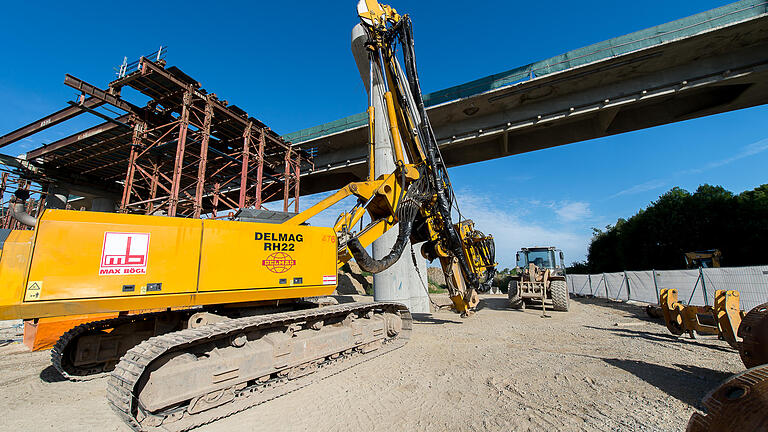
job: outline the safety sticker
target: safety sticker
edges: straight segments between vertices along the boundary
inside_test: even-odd
[[[99,275],[133,275],[146,274],[148,259],[148,249],[150,237],[150,233],[133,233],[105,232],[99,271]]]
[[[335,275],[325,275],[327,276],[323,276],[323,285],[335,285],[337,282],[337,276]]]
[[[42,281],[29,281],[26,288],[25,297],[24,301],[33,301],[40,300],[41,295],[41,291],[43,283]]]

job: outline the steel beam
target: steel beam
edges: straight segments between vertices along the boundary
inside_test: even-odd
[[[0,186],[0,203],[5,195],[9,173],[7,172],[3,172],[1,177]],[[0,211],[2,210],[1,208]]]
[[[75,117],[83,113],[83,108],[93,109],[104,104],[101,100],[91,97],[84,100],[81,105],[68,107],[40,119],[5,135],[0,138],[0,147],[6,146],[60,123]]]
[[[241,169],[239,199],[238,204],[241,209],[246,207],[246,202],[248,185],[247,184],[250,165],[250,145],[251,138],[252,124],[250,121],[245,129],[243,137],[243,148]]]
[[[147,204],[147,209],[146,214],[150,215],[153,213],[155,200],[157,196],[157,190],[159,185],[159,165],[156,159],[153,163],[153,168],[152,173],[150,177],[150,192],[149,201]]]
[[[121,123],[126,123],[130,120],[130,115],[124,115],[115,119],[119,124],[112,122],[106,122],[81,132],[59,140],[40,148],[35,149],[27,153],[26,158],[30,160],[40,157],[84,139],[101,133],[106,132],[120,128],[125,128]]]
[[[122,99],[121,98],[68,74],[66,74],[64,84],[73,88],[85,94],[114,106],[122,110],[135,115],[141,118],[145,110]]]
[[[70,75],[65,75],[65,84],[82,93],[79,104],[66,111],[91,112],[108,122],[27,153],[28,159],[38,159],[51,174],[63,163],[72,169],[85,163],[78,174],[98,169],[103,170],[105,184],[120,188],[119,207],[121,212],[150,214],[162,209],[167,216],[201,217],[210,211],[206,199],[214,200],[214,213],[221,207],[234,209],[279,199],[279,187],[288,179],[284,195],[285,207],[295,200],[291,177],[296,175],[295,160],[301,149],[291,149],[289,144],[259,121],[201,89],[200,84],[143,58],[141,71],[132,75],[133,82],[119,79],[102,89]],[[141,92],[144,84],[150,85],[157,100],[145,107],[135,105],[121,98],[119,89],[132,85]],[[100,105],[114,107],[128,113],[116,119],[90,108]],[[221,151],[216,148],[216,137],[235,148]],[[274,185],[271,199],[265,197],[265,186]],[[155,111],[155,103],[161,103],[165,111]],[[195,155],[185,155],[193,146]],[[183,91],[184,96],[182,104],[178,99]],[[170,112],[179,113],[178,117],[171,117]],[[126,166],[126,171],[116,168]]]
[[[192,96],[192,89],[191,86],[184,95],[184,101],[179,124],[179,137],[177,143],[171,190],[169,207],[168,212],[168,216],[173,217],[176,215],[183,165],[186,141],[189,123],[189,114]]]
[[[134,126],[129,159],[120,207],[121,212],[126,212],[129,203],[132,190],[135,171],[135,167],[138,150],[141,144],[142,136],[146,126],[143,122],[139,122],[137,121]]]
[[[284,185],[284,192],[283,196],[284,204],[284,212],[288,212],[289,201],[290,193],[290,189],[291,161],[291,149],[290,146],[285,155],[285,162]]]
[[[20,161],[20,159],[10,156],[2,154],[0,154],[0,165],[4,165],[15,168],[24,168],[24,166]],[[0,197],[2,196],[1,194]]]
[[[259,137],[257,170],[257,183],[256,187],[255,208],[257,209],[261,209],[262,201],[263,179],[264,154],[265,140],[265,132],[264,127],[260,129]]]
[[[297,154],[294,168],[295,172],[294,173],[295,177],[294,192],[294,212],[299,214],[300,183],[301,161],[301,154]]]
[[[204,188],[206,176],[206,172],[207,158],[211,124],[213,117],[213,107],[208,97],[206,103],[204,120],[203,122],[200,158],[198,166],[198,172],[195,196],[193,218],[199,218],[202,212],[202,201],[204,192]]]

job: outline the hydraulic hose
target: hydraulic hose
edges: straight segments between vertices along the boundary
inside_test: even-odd
[[[378,260],[373,259],[367,252],[358,239],[354,238],[346,244],[358,264],[362,270],[375,274],[385,270],[398,261],[404,250],[411,233],[413,221],[401,221],[399,223],[399,229],[398,236],[389,254]]]
[[[357,238],[351,239],[346,245],[362,270],[375,274],[385,270],[393,265],[400,258],[411,235],[414,220],[423,204],[431,195],[428,180],[421,172],[419,179],[412,183],[399,201],[397,212],[397,218],[399,225],[398,236],[390,252],[384,257],[378,260],[371,257]],[[401,195],[405,185],[404,172],[401,170]]]

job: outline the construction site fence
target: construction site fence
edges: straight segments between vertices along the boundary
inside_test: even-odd
[[[748,310],[768,301],[768,266],[750,266],[746,267],[708,268],[684,270],[663,270],[629,271],[594,274],[567,274],[567,282],[569,290],[574,295],[588,295],[616,300],[631,300],[655,304],[659,303],[659,290],[664,289],[677,289],[680,301],[692,305],[713,305],[715,290],[735,290],[739,292],[741,309]]]

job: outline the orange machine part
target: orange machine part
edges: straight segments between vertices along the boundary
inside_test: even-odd
[[[48,318],[42,318],[35,320],[24,320],[23,343],[33,351],[50,349],[64,333],[80,324],[93,321],[117,317],[119,313],[108,313],[104,314],[78,315]]]
[[[765,414],[768,410],[768,365],[762,365],[733,376],[705,396],[702,402],[707,411],[706,416],[695,412],[691,417],[687,426],[686,432],[765,432],[768,428],[768,419]]]

